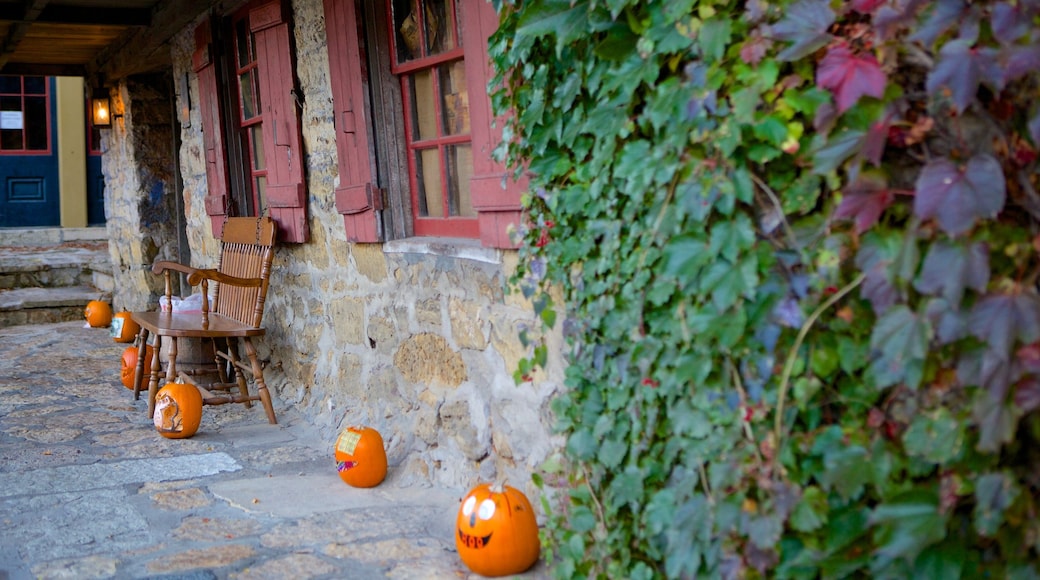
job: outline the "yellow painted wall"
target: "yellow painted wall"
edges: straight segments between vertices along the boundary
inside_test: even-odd
[[[57,143],[60,197],[60,225],[65,228],[88,226],[86,164],[87,150],[85,108],[85,93],[83,79],[78,77],[57,77],[56,81],[57,129]]]

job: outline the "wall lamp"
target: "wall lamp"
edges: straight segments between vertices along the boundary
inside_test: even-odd
[[[95,89],[91,97],[92,107],[92,126],[99,128],[110,128],[112,123],[113,118],[121,117],[123,115],[116,115],[112,113],[111,104],[111,99],[106,89]]]

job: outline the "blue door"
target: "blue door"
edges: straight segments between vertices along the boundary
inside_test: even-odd
[[[55,82],[52,77],[34,76],[0,76],[0,227],[60,226],[59,181],[57,154],[57,128],[53,125],[56,114],[54,100]]]
[[[88,114],[88,136],[90,140],[86,164],[87,176],[86,190],[87,194],[88,225],[97,226],[106,224],[104,201],[105,180],[102,171],[102,162],[99,130],[90,126]]]

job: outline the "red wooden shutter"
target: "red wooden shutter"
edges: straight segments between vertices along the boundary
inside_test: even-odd
[[[279,224],[279,240],[286,242],[305,242],[310,239],[306,210],[306,193],[304,176],[302,140],[296,101],[294,95],[295,83],[288,25],[281,0],[275,0],[251,10],[249,14],[250,29],[255,38],[258,67],[259,92],[263,115],[262,131],[267,172],[267,202],[271,217]]]
[[[226,150],[224,146],[223,125],[217,87],[216,72],[212,55],[212,23],[207,19],[195,29],[195,49],[193,55],[193,67],[199,79],[200,108],[202,119],[203,139],[208,191],[205,200],[206,211],[210,217],[213,236],[219,238],[222,234],[222,229],[228,206],[228,182]]]
[[[373,182],[372,158],[366,111],[367,73],[361,52],[355,0],[324,0],[331,83],[334,103],[337,153],[340,180],[335,192],[336,210],[343,215],[347,240],[359,242],[381,242],[381,224],[378,210],[382,210],[382,195]]]
[[[491,154],[501,139],[502,121],[494,128],[490,99],[487,94],[487,85],[493,74],[487,51],[488,38],[498,27],[498,16],[492,4],[486,0],[469,0],[463,3],[467,8],[463,13],[462,33],[465,49],[465,66],[468,86],[473,154],[473,175],[470,182],[473,205],[478,213],[480,238],[483,245],[500,248],[516,248],[508,233],[509,225],[519,227],[521,223],[521,193],[526,189],[526,183],[512,180],[505,165],[494,160]]]

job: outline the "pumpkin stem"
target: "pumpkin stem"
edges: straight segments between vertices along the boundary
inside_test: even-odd
[[[490,486],[489,489],[491,492],[500,494],[504,492],[508,479],[509,478],[504,477],[499,480]]]

